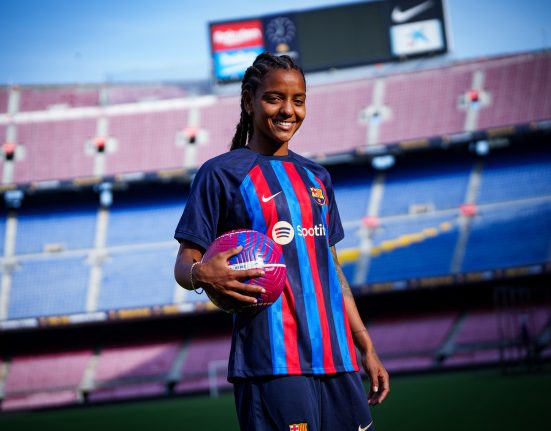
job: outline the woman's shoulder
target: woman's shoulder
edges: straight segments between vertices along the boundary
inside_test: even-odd
[[[206,161],[201,165],[200,170],[214,170],[238,168],[241,166],[249,164],[253,157],[255,155],[250,153],[252,152],[245,149],[238,149],[230,151],[218,155],[211,158]]]
[[[290,151],[294,160],[300,165],[304,168],[309,170],[316,176],[324,180],[331,177],[327,169],[322,165],[306,157]]]
[[[238,149],[229,151],[216,156],[204,162],[199,168],[197,173],[202,176],[217,177],[221,176],[240,177],[247,173],[251,166],[255,161],[255,154],[249,150],[243,149]]]

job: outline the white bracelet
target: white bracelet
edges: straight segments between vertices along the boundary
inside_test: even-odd
[[[204,290],[201,287],[197,288],[194,286],[193,279],[193,271],[195,266],[201,262],[195,262],[191,265],[190,269],[190,273],[189,276],[190,284],[192,288],[193,291],[198,294],[202,294]],[[201,291],[196,290],[198,289],[201,289]]]

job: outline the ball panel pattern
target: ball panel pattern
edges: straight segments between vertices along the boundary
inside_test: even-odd
[[[219,253],[239,246],[243,247],[242,251],[228,260],[228,267],[237,270],[242,270],[259,268],[264,270],[265,275],[261,277],[245,280],[244,283],[256,285],[265,288],[265,293],[257,295],[257,304],[244,304],[234,300],[220,297],[207,293],[212,302],[220,308],[227,312],[258,311],[274,303],[278,298],[283,290],[286,280],[286,268],[282,251],[279,245],[261,232],[245,229],[228,232],[218,237],[208,248],[201,261],[206,262]]]

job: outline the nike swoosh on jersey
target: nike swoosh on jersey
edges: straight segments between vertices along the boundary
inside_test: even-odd
[[[365,431],[369,429],[373,423],[373,421],[371,422],[365,427],[361,427],[361,425],[358,426],[358,431]]]
[[[429,0],[422,3],[405,10],[401,10],[400,6],[395,6],[392,11],[391,17],[393,22],[398,23],[402,23],[408,21],[433,6],[433,0]]]
[[[273,199],[283,191],[280,191],[268,197],[262,196],[262,202],[266,203],[272,200]]]

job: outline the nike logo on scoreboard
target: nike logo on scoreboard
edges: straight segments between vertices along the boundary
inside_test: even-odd
[[[393,22],[398,23],[402,23],[406,22],[410,20],[416,16],[431,8],[434,4],[432,0],[429,0],[424,2],[403,11],[399,6],[395,6],[392,11],[391,18]]]
[[[262,198],[262,202],[266,203],[272,200],[273,199],[283,191],[280,191],[270,196],[266,197],[263,194]]]

